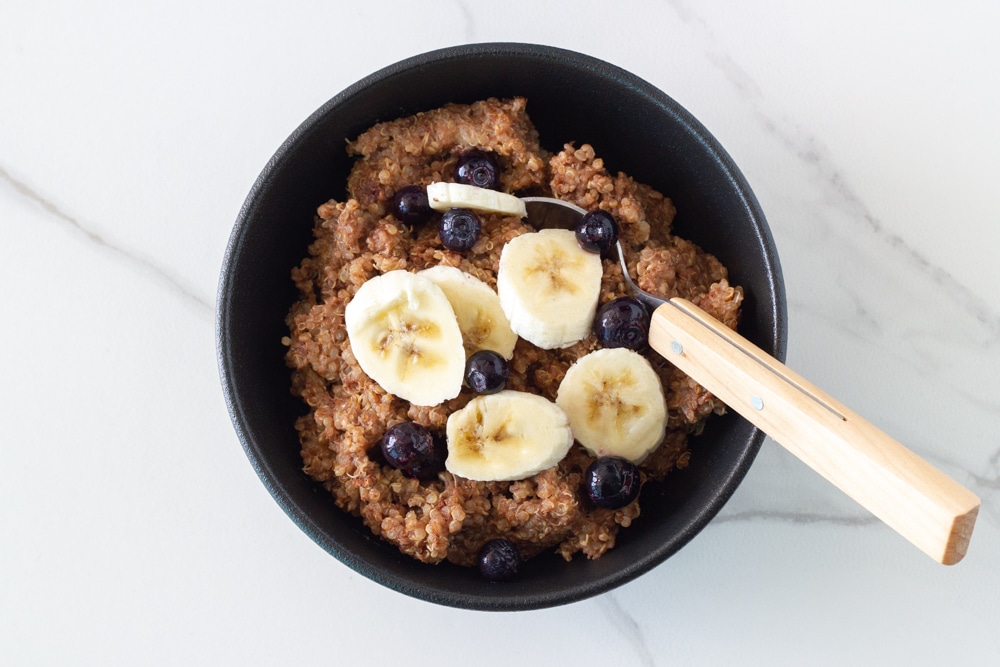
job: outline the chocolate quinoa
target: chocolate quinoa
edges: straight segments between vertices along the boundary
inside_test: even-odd
[[[369,455],[389,426],[411,420],[443,435],[447,416],[473,398],[468,390],[436,407],[418,407],[385,392],[360,369],[351,351],[344,322],[344,308],[364,281],[395,268],[415,271],[441,264],[458,267],[494,287],[501,250],[507,241],[534,228],[517,218],[483,214],[483,235],[470,252],[458,253],[442,247],[435,222],[411,229],[394,219],[390,204],[396,190],[408,185],[452,180],[459,155],[473,147],[494,152],[500,158],[502,191],[556,196],[588,209],[602,208],[616,215],[630,272],[642,288],[661,297],[686,297],[731,327],[737,325],[742,289],[728,285],[726,267],[696,246],[669,233],[675,210],[671,200],[624,174],[610,174],[591,146],[568,144],[556,155],[542,149],[522,98],[449,106],[376,125],[348,144],[348,152],[358,158],[348,179],[348,199],[320,204],[308,257],[291,274],[301,296],[288,313],[287,362],[292,370],[292,390],[310,409],[296,421],[305,472],[328,489],[339,508],[358,516],[371,531],[424,563],[446,560],[468,567],[485,541],[503,536],[515,543],[525,558],[553,548],[568,561],[577,551],[595,559],[614,546],[617,532],[640,516],[639,500],[617,511],[594,508],[580,497],[581,475],[593,459],[577,444],[557,466],[518,482],[475,482],[442,471],[433,481],[420,482]],[[644,479],[662,481],[670,470],[687,465],[688,436],[699,431],[706,418],[725,409],[712,395],[652,352],[647,355],[662,378],[670,418],[664,443],[640,466]],[[541,394],[552,400],[569,365],[597,347],[593,334],[569,348],[545,351],[519,339],[512,361],[507,388]],[[617,263],[605,259],[600,304],[628,293]]]

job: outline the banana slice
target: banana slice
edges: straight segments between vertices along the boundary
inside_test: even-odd
[[[638,353],[624,348],[613,348],[594,351],[580,358],[568,370],[557,392],[556,402],[567,414],[575,438],[594,456],[621,456],[635,463],[640,463],[663,441],[667,419],[667,410],[662,385],[659,377],[647,359]]]
[[[603,268],[599,255],[581,249],[572,230],[544,229],[537,232],[523,234],[505,244],[500,257],[497,279],[497,289],[502,307],[514,332],[540,348],[551,349],[569,346],[587,336],[591,330],[600,290]]]
[[[443,212],[453,208],[466,208],[477,211],[483,212],[517,216],[523,218],[527,216],[526,208],[524,202],[519,198],[509,194],[465,184],[439,182],[435,182],[428,185],[426,189],[430,207],[435,210]]]
[[[499,296],[490,286],[474,276],[454,267],[440,265],[420,271],[417,275],[426,277],[443,290],[455,313],[464,343],[466,356],[480,350],[493,350],[507,359],[512,357],[518,336],[513,332],[500,304]]]
[[[465,362],[461,332],[455,314],[445,293],[429,279],[403,270],[398,270],[376,276],[363,284],[345,308],[345,322],[352,350],[363,371],[388,392],[419,406],[433,406],[458,395],[462,386]]]
[[[554,466],[566,455],[573,443],[573,436],[565,414],[561,408],[544,397],[524,392],[506,390],[476,397],[462,409],[449,415],[446,428],[449,453],[445,463],[446,469],[456,475],[477,481],[510,481],[523,479]]]

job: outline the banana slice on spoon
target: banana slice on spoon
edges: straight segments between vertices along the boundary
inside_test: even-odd
[[[640,290],[630,279],[620,244],[617,248],[624,276],[634,294],[653,309],[649,339],[650,346],[685,373],[931,557],[944,564],[955,564],[966,555],[980,505],[980,498],[787,367],[689,301],[677,297],[666,302]],[[573,228],[585,211],[577,206],[553,198],[524,198],[529,220],[537,227]]]
[[[501,192],[460,183],[435,182],[428,185],[426,189],[430,207],[436,211],[443,212],[453,208],[466,208],[474,211],[512,215],[522,218],[526,217],[527,213],[524,201],[516,196]]]

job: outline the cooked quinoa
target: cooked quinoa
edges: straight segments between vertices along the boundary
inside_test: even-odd
[[[368,455],[389,426],[410,420],[442,435],[448,415],[464,406],[473,396],[466,388],[458,397],[433,407],[418,407],[385,392],[361,370],[351,350],[344,322],[344,308],[365,280],[395,269],[415,271],[441,264],[458,267],[494,287],[501,250],[508,240],[534,229],[518,218],[482,214],[483,234],[472,250],[461,254],[442,247],[434,222],[412,229],[395,220],[391,212],[394,191],[408,185],[452,180],[458,156],[472,147],[495,152],[502,168],[500,186],[505,192],[554,196],[590,209],[601,208],[613,213],[621,225],[621,240],[629,270],[643,289],[661,297],[686,297],[732,328],[737,322],[743,291],[728,284],[726,270],[716,258],[670,233],[675,209],[670,199],[622,173],[611,174],[589,144],[567,144],[555,155],[542,149],[522,97],[446,107],[376,125],[348,144],[349,154],[358,157],[348,179],[348,199],[320,204],[308,256],[291,274],[301,296],[288,313],[287,363],[292,370],[292,390],[310,409],[296,422],[305,472],[331,492],[335,505],[357,516],[374,533],[420,561],[472,565],[483,542],[498,536],[513,541],[525,558],[552,548],[569,561],[576,552],[595,559],[614,546],[619,529],[630,525],[641,514],[638,500],[619,510],[596,509],[580,499],[580,481],[592,458],[577,443],[557,466],[516,482],[475,482],[444,471],[433,481],[420,482]],[[647,356],[661,376],[670,416],[664,442],[641,466],[643,479],[666,484],[668,471],[685,466],[689,457],[688,436],[699,431],[706,417],[724,410],[720,401],[651,351]],[[520,339],[511,361],[507,388],[540,394],[552,400],[567,369],[576,359],[597,348],[593,334],[566,349],[542,350]],[[600,304],[628,293],[618,264],[605,259]]]

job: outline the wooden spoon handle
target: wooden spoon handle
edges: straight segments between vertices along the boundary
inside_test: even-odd
[[[690,302],[675,298],[656,309],[651,319],[650,346],[685,373],[923,551],[943,564],[956,564],[966,553],[980,505],[980,498],[930,464]]]

